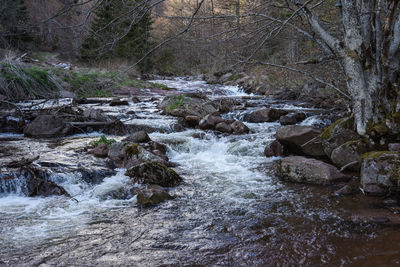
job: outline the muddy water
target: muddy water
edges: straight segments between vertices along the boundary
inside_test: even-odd
[[[84,134],[61,139],[41,140],[26,139],[16,135],[2,134],[1,147],[7,147],[15,156],[39,153],[41,163],[53,167],[53,179],[67,190],[76,200],[61,197],[39,198],[27,198],[11,187],[0,194],[0,265],[70,265],[183,266],[202,265],[211,266],[326,265],[394,265],[400,262],[400,231],[395,224],[366,223],[366,218],[388,216],[388,211],[375,207],[380,199],[366,198],[361,194],[349,197],[338,197],[333,194],[334,188],[324,188],[282,183],[272,174],[271,165],[276,158],[265,158],[262,150],[272,139],[279,123],[247,124],[252,133],[241,136],[218,136],[210,132],[199,138],[201,131],[193,130],[174,132],[171,127],[176,119],[161,115],[156,106],[161,96],[141,96],[142,102],[125,107],[91,106],[103,110],[120,118],[127,123],[145,125],[158,129],[149,136],[154,140],[168,145],[168,157],[180,166],[174,169],[184,177],[184,183],[171,191],[177,198],[152,208],[142,208],[137,206],[135,197],[127,200],[115,200],[108,197],[109,193],[125,186],[128,180],[122,169],[95,183],[89,183],[79,171],[79,167],[106,169],[104,162],[82,152],[81,148],[91,141],[97,139],[100,133]],[[187,81],[183,79],[160,81],[181,91],[203,91],[214,97],[227,96],[246,99],[257,106],[266,104],[291,109],[305,109],[298,103],[275,103],[268,99],[246,96],[234,87],[210,86],[201,81]],[[317,115],[308,119],[305,124],[323,123]],[[241,119],[243,111],[236,111],[224,116]],[[398,220],[396,216],[391,215],[392,222]],[[127,111],[134,111],[135,115],[127,115]]]

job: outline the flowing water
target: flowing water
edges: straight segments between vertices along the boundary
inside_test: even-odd
[[[137,206],[135,196],[127,200],[110,199],[108,194],[126,186],[129,180],[122,168],[93,184],[87,181],[76,167],[87,164],[92,168],[105,168],[103,162],[83,153],[79,149],[99,137],[100,133],[83,134],[55,140],[33,140],[10,134],[1,134],[2,146],[6,146],[16,155],[40,153],[40,163],[59,167],[53,169],[52,179],[62,186],[72,195],[73,199],[62,197],[24,197],[17,189],[24,181],[16,179],[13,184],[0,183],[0,265],[64,265],[189,266],[203,266],[334,265],[372,265],[379,264],[393,265],[400,263],[400,231],[395,225],[383,226],[355,219],[373,209],[374,199],[367,200],[361,195],[346,197],[338,197],[333,194],[334,189],[282,183],[271,172],[271,165],[276,158],[266,158],[263,154],[264,146],[272,141],[279,123],[246,123],[251,130],[250,134],[238,136],[223,136],[197,130],[174,132],[171,126],[176,119],[161,114],[155,107],[161,97],[144,96],[141,103],[130,103],[129,107],[91,106],[116,116],[127,123],[145,125],[157,130],[149,135],[153,140],[168,145],[168,158],[179,165],[175,169],[184,179],[184,183],[170,191],[176,198],[154,207],[144,208]],[[182,78],[158,81],[183,92],[200,90],[215,98],[225,96],[245,99],[258,105],[269,105],[290,109],[305,109],[298,103],[276,103],[269,99],[245,95],[237,87],[211,86],[202,81],[188,81]],[[314,125],[327,123],[315,114],[302,124]],[[244,111],[236,111],[223,116],[240,119]],[[134,111],[135,115],[127,115],[127,111]]]

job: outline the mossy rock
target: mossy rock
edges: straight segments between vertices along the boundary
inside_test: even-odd
[[[362,158],[361,177],[361,185],[365,192],[369,194],[378,195],[385,195],[399,192],[400,186],[400,152],[384,151],[374,151],[363,154]]]
[[[143,184],[153,184],[165,187],[171,187],[179,185],[182,180],[182,178],[173,170],[161,163],[152,161],[147,161],[147,162],[137,165],[127,170],[125,174],[126,175],[132,178],[132,182]]]
[[[135,155],[136,156],[138,156],[139,153],[138,144],[129,144],[131,145],[127,145],[125,149],[125,152],[128,157],[131,157]]]

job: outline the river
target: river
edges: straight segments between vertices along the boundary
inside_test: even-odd
[[[278,158],[266,158],[263,154],[264,146],[271,142],[280,123],[245,123],[251,130],[250,134],[225,136],[191,129],[176,133],[171,126],[176,118],[162,115],[156,106],[163,96],[148,95],[140,97],[141,103],[130,102],[128,107],[94,106],[118,117],[126,123],[147,125],[157,130],[150,134],[151,139],[167,145],[169,159],[179,165],[175,169],[185,181],[170,192],[177,197],[154,207],[144,208],[136,205],[136,196],[126,200],[109,199],[109,193],[125,186],[130,179],[124,175],[124,169],[118,169],[115,174],[95,182],[88,182],[79,171],[53,172],[52,179],[65,188],[75,198],[57,197],[25,197],[18,189],[18,184],[7,184],[0,179],[0,265],[81,266],[229,266],[332,265],[337,266],[386,264],[393,265],[400,263],[400,232],[397,226],[368,223],[358,219],[375,208],[375,199],[366,197],[361,194],[344,197],[333,195],[335,188],[300,185],[281,182],[272,172],[272,163]],[[40,154],[40,161],[48,165],[73,166],[85,164],[100,168],[104,167],[101,162],[85,156],[78,150],[90,142],[97,139],[101,133],[94,132],[57,139],[36,140],[9,133],[0,135],[1,147],[8,147],[16,154]],[[155,81],[176,88],[179,92],[198,91],[204,92],[213,98],[227,96],[248,101],[251,108],[267,105],[280,108],[310,110],[300,103],[280,103],[268,98],[246,95],[234,86],[207,85],[204,81],[178,79]],[[239,110],[223,115],[227,118],[242,119],[243,111]],[[303,124],[324,124],[318,115],[307,119]],[[134,110],[134,117],[126,113]],[[318,114],[318,110],[311,109],[313,114]],[[112,137],[118,140],[122,137]]]

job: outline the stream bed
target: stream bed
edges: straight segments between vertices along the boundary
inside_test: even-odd
[[[179,166],[173,169],[183,177],[183,183],[169,192],[177,197],[154,207],[143,208],[137,205],[135,196],[126,200],[117,200],[108,197],[110,192],[126,186],[129,180],[122,168],[95,183],[88,182],[79,171],[81,166],[106,170],[104,160],[95,158],[79,150],[90,142],[98,139],[101,133],[95,132],[53,139],[29,139],[17,134],[7,133],[0,134],[1,157],[40,154],[39,164],[50,166],[59,166],[59,172],[53,170],[52,179],[65,188],[73,198],[60,196],[27,198],[18,189],[18,185],[0,184],[0,261],[0,265],[81,266],[222,266],[331,265],[338,266],[361,265],[369,266],[381,264],[390,265],[400,264],[400,228],[396,225],[384,225],[377,223],[368,223],[360,219],[372,212],[379,215],[380,210],[375,205],[376,199],[357,194],[350,196],[334,196],[335,188],[301,185],[282,182],[273,174],[272,163],[279,158],[266,158],[263,153],[265,146],[273,140],[275,131],[281,126],[278,122],[266,123],[245,123],[252,130],[246,135],[221,135],[194,129],[177,132],[171,127],[177,119],[162,114],[156,107],[163,96],[149,93],[140,97],[141,102],[117,107],[98,105],[91,106],[118,117],[125,123],[145,126],[154,130],[149,135],[152,140],[168,145],[168,158]],[[317,114],[326,112],[313,109],[300,103],[288,102],[283,103],[264,97],[246,95],[234,86],[209,85],[204,82],[179,78],[171,80],[154,81],[177,89],[173,93],[201,91],[211,98],[228,97],[247,100],[250,109],[265,105],[296,110],[312,110],[314,114],[302,123],[310,125],[327,123]],[[236,110],[223,116],[227,118],[242,119],[243,110]],[[110,136],[118,141],[123,137]],[[135,116],[128,115],[128,111],[133,111]]]

